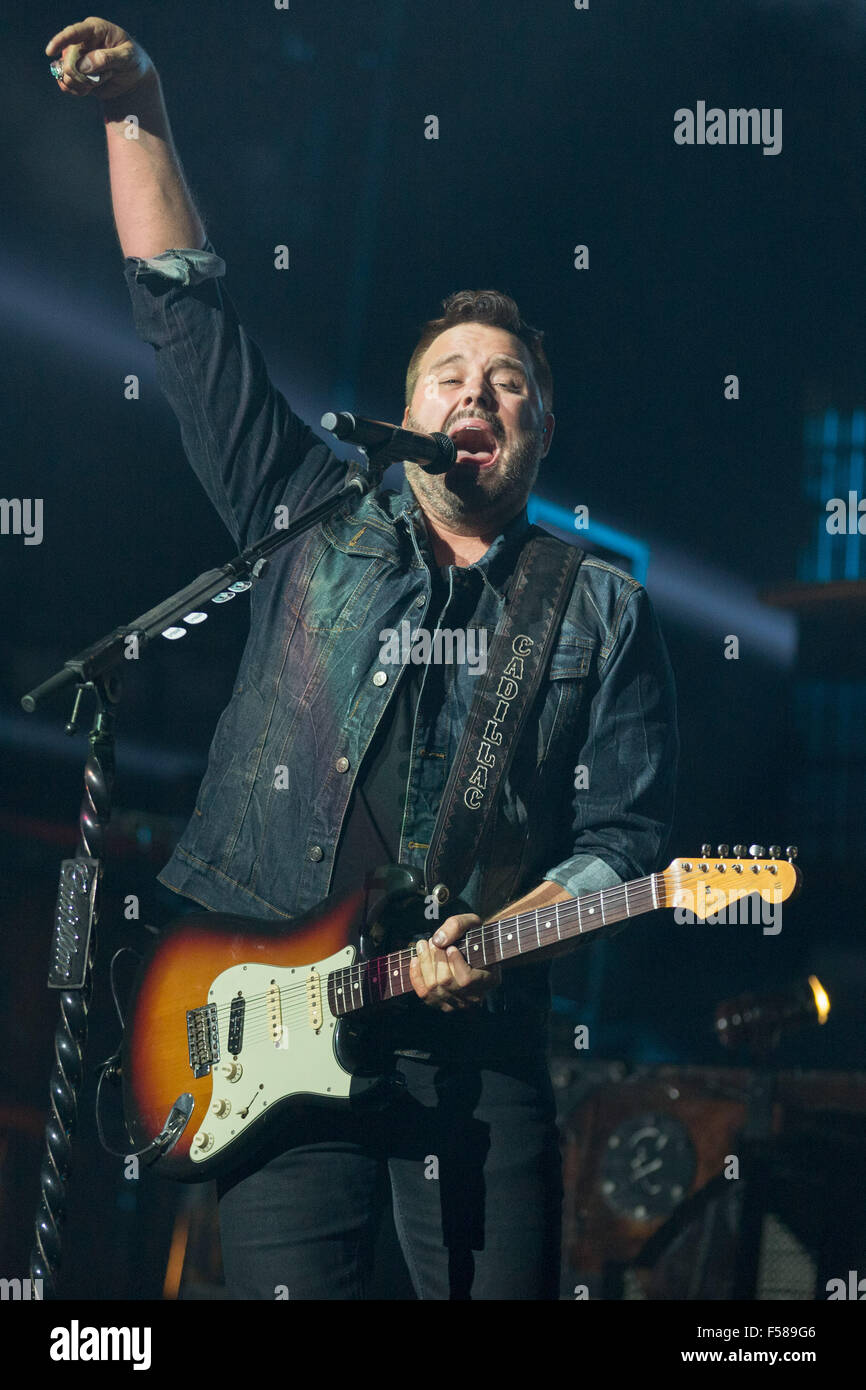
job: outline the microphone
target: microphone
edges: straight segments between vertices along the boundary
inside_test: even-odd
[[[388,423],[355,416],[347,412],[328,412],[321,417],[321,426],[341,439],[354,443],[365,452],[369,449],[376,450],[376,463],[386,463],[410,460],[417,463],[426,473],[443,474],[456,462],[457,449],[452,439],[444,433],[425,434],[401,428]]]

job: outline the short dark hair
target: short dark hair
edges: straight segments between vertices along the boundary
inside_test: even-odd
[[[453,293],[443,300],[444,316],[426,322],[421,329],[421,335],[409,362],[406,377],[406,405],[410,406],[415,392],[421,361],[430,344],[444,331],[458,324],[476,322],[504,329],[522,341],[529,350],[536,382],[546,411],[552,410],[553,390],[552,373],[542,345],[544,331],[532,327],[525,322],[516,303],[510,296],[495,290],[465,290]]]

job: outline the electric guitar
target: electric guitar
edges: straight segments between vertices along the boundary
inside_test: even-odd
[[[205,912],[180,918],[166,928],[143,962],[134,986],[120,1057],[127,1133],[144,1161],[168,1177],[186,1181],[209,1180],[250,1156],[267,1136],[272,1118],[293,1103],[346,1104],[375,1096],[388,1065],[370,1044],[369,1022],[391,1001],[413,993],[408,971],[416,937],[433,934],[423,915],[423,882],[417,870],[399,865],[378,870],[360,890],[327,900],[289,923]],[[544,958],[560,946],[627,918],[662,908],[682,908],[700,922],[754,893],[771,905],[787,900],[799,887],[800,872],[786,859],[723,859],[710,856],[706,845],[700,860],[675,859],[665,871],[545,907],[490,921],[468,931],[457,945],[469,964],[481,966]]]

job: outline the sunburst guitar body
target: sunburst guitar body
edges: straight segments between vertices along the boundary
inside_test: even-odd
[[[293,1104],[345,1106],[372,1102],[386,1087],[393,1062],[381,1045],[375,1022],[392,1003],[413,994],[409,973],[415,939],[436,929],[424,920],[422,883],[417,870],[387,865],[356,892],[328,900],[290,923],[204,912],[183,917],[166,928],[141,964],[127,1013],[121,1057],[125,1120],[133,1150],[164,1176],[186,1181],[207,1181],[236,1166],[263,1145],[275,1117]],[[666,871],[539,909],[488,921],[466,933],[458,945],[470,965],[518,965],[521,959],[557,954],[565,945],[615,922],[660,908],[686,907],[699,920],[752,893],[779,904],[798,887],[799,871],[783,859],[716,859],[709,856],[699,860],[674,860]]]

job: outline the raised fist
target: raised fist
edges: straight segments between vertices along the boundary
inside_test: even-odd
[[[95,97],[100,100],[112,98],[128,92],[148,78],[155,76],[155,68],[146,51],[125,31],[118,26],[98,17],[90,17],[58,31],[45,48],[46,55],[58,61],[62,56],[63,72],[57,80],[61,90],[70,95]],[[99,77],[99,83],[87,80],[87,73],[92,77]]]

